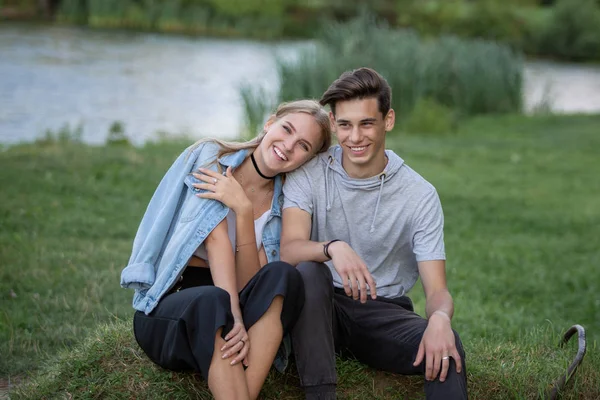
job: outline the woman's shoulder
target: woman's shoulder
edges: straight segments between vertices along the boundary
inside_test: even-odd
[[[205,163],[209,163],[213,161],[217,158],[220,147],[217,143],[209,139],[197,142],[187,148],[184,152],[190,158],[197,164],[198,163],[204,164]]]

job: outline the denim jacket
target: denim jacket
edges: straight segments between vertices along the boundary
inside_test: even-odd
[[[196,197],[201,190],[193,187],[193,183],[203,183],[190,174],[201,167],[217,170],[216,160],[219,146],[212,142],[206,142],[194,148],[190,147],[179,156],[162,179],[151,200],[143,217],[134,240],[132,253],[128,265],[122,270],[120,283],[122,287],[135,289],[132,307],[149,315],[162,297],[178,280],[194,252],[210,233],[228,214],[229,209],[222,202]],[[281,209],[283,201],[281,176],[276,176],[274,184],[274,199],[269,217],[263,231],[262,241],[268,262],[278,261],[281,231]],[[235,169],[243,162],[247,155],[247,150],[242,150],[217,159],[224,170],[229,166]],[[287,336],[284,341],[285,349],[281,349],[274,364],[278,370],[283,371],[287,365],[287,357],[290,353],[290,340]]]

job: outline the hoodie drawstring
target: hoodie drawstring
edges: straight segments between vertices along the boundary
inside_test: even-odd
[[[378,195],[376,206],[372,223],[370,229],[370,233],[373,233],[375,229],[375,223],[381,198],[384,183],[386,175],[385,172],[379,175],[380,183],[380,189]]]
[[[330,210],[332,205],[332,201],[329,195],[331,191],[333,197],[333,188],[329,188],[329,182],[328,178],[329,174],[329,169],[330,169],[333,162],[334,162],[334,158],[330,155],[328,159],[328,163],[326,168],[325,177],[325,186],[326,206],[326,210],[329,211]]]

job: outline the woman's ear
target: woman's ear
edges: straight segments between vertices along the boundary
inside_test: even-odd
[[[276,120],[276,116],[274,114],[270,116],[266,122],[263,128],[264,131],[266,132],[275,121]]]

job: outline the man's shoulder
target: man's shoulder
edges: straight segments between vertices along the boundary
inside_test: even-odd
[[[407,164],[403,164],[398,173],[401,180],[404,192],[407,191],[412,192],[416,195],[424,196],[437,191],[433,184],[413,169]]]

